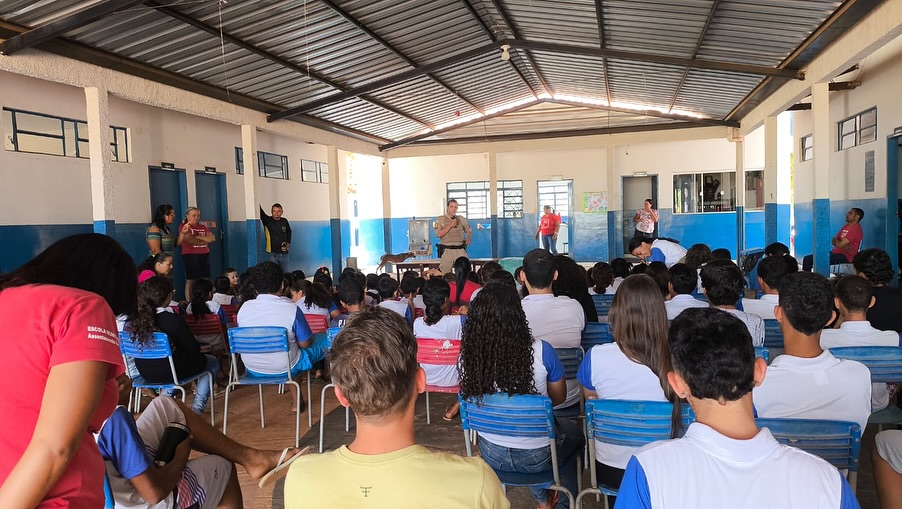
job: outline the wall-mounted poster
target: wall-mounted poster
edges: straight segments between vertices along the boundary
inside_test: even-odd
[[[583,208],[585,213],[606,213],[608,208],[607,196],[607,192],[585,192],[584,195]]]

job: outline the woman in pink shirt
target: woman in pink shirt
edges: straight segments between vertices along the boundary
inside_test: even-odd
[[[192,285],[195,279],[210,278],[209,244],[216,240],[215,236],[206,225],[200,223],[200,210],[195,207],[189,207],[186,212],[185,220],[179,228],[179,232],[176,244],[181,247],[182,257],[185,268],[186,277],[185,298],[190,298]]]

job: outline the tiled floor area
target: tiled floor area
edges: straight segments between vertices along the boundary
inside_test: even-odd
[[[294,437],[294,416],[289,412],[290,396],[276,394],[276,387],[264,387],[266,428],[260,428],[257,388],[245,387],[234,391],[230,399],[229,436],[245,444],[260,448],[279,449],[292,445]],[[433,422],[427,426],[423,396],[418,400],[417,423],[417,436],[418,442],[431,448],[465,455],[463,436],[459,420],[449,423],[441,420],[441,413],[451,396],[438,394],[430,396],[433,413]],[[344,429],[344,411],[338,407],[333,393],[329,390],[326,397],[325,448],[330,450],[352,441],[354,429],[353,413],[351,417],[351,431],[347,434]],[[858,496],[862,509],[879,509],[869,460],[876,427],[869,427],[863,443],[858,484]],[[246,509],[277,509],[283,507],[280,483],[266,489],[259,489],[240,467],[239,474]],[[318,443],[320,395],[324,383],[317,381],[313,384],[314,398],[307,398],[314,417],[313,429],[307,428],[307,413],[301,415],[302,446],[310,445],[316,450]],[[526,509],[535,507],[527,489],[515,488],[508,491],[514,509]],[[221,430],[223,401],[221,396],[216,398],[217,423]],[[596,503],[594,497],[587,497],[586,508],[603,508],[603,503]],[[588,486],[588,470],[583,475],[584,486]],[[302,384],[306,398],[306,386]]]

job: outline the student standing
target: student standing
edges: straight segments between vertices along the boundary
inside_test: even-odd
[[[271,208],[271,216],[266,214],[261,205],[260,210],[260,216],[264,229],[265,242],[264,249],[268,256],[268,261],[272,261],[276,263],[285,271],[289,260],[289,252],[292,234],[290,224],[288,220],[282,216],[283,209],[280,203],[274,203]]]

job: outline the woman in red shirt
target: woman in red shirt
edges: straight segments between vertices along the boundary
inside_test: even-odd
[[[184,264],[186,276],[185,298],[189,299],[192,294],[191,287],[195,279],[210,278],[209,244],[216,240],[215,236],[206,225],[199,222],[200,216],[200,210],[195,207],[189,207],[186,212],[185,220],[180,227],[176,244],[181,247],[182,259]]]
[[[469,279],[472,269],[471,264],[468,258],[463,256],[456,259],[453,268],[455,276],[455,281],[450,283],[451,295],[451,303],[454,308],[458,308],[463,305],[469,304],[473,292],[480,288],[480,285],[474,282]]]

